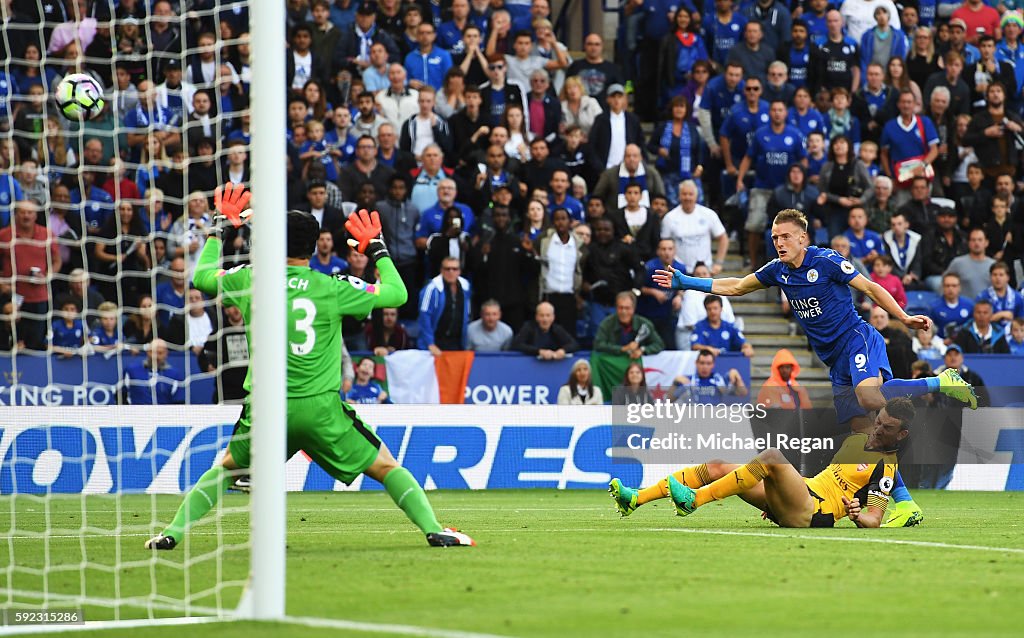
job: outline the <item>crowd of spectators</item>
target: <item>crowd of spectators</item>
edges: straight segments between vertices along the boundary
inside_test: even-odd
[[[1024,143],[1024,16],[1001,3],[868,0],[782,2],[778,0],[629,0],[622,7],[614,46],[597,33],[585,33],[579,55],[557,40],[550,0],[379,0],[287,0],[286,84],[288,156],[282,159],[290,206],[311,211],[323,228],[311,268],[374,280],[374,265],[347,247],[343,220],[359,207],[380,210],[390,251],[411,294],[405,307],[344,324],[345,344],[350,351],[509,349],[552,360],[586,347],[636,357],[661,347],[753,354],[726,299],[659,289],[650,276],[665,264],[692,273],[720,274],[732,237],[751,270],[773,256],[766,226],[779,207],[802,209],[811,220],[813,242],[838,247],[905,306],[930,291],[936,333],[912,336],[924,350],[956,347],[965,352],[1021,352],[1024,237],[1020,166]],[[250,4],[209,0],[5,0],[0,91],[0,350],[48,351],[62,358],[165,341],[171,350],[194,352],[202,370],[221,368],[248,354],[224,336],[240,321],[187,284],[211,223],[213,190],[224,181],[250,185]],[[80,126],[62,120],[48,96],[64,74],[89,72],[106,88],[107,106],[99,117]],[[223,247],[226,264],[246,263],[250,238],[246,228]],[[574,397],[594,398],[580,381]]]

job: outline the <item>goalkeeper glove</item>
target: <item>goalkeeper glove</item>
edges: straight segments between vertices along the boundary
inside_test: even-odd
[[[378,211],[367,212],[364,208],[349,216],[345,223],[345,228],[352,237],[346,241],[351,247],[366,255],[373,261],[389,256],[389,253],[383,239],[381,222]]]
[[[215,192],[215,202],[216,214],[213,218],[209,233],[227,242],[227,235],[233,234],[235,230],[251,220],[252,211],[248,206],[252,194],[242,185],[236,185],[229,182],[226,184],[218,187]]]

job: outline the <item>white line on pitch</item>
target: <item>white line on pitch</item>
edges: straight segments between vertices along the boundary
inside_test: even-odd
[[[642,528],[631,527],[622,529],[602,528],[577,528],[563,529],[527,528],[476,528],[469,530],[475,534],[488,533],[632,533],[639,532],[699,534],[842,542],[858,542],[939,548],[1024,554],[1024,548],[1003,547],[885,538],[879,538],[865,535],[856,537],[801,534],[788,533],[781,529],[777,532],[740,531],[712,529],[672,528]],[[61,539],[98,538],[113,538],[146,537],[152,533],[130,533],[46,534],[7,536],[6,539],[18,540]],[[251,534],[247,528],[243,530],[197,531],[188,532],[190,536],[239,536]],[[288,532],[290,536],[345,535],[337,530],[296,530]],[[410,530],[378,529],[374,530],[359,530],[358,534],[381,534],[392,535],[405,533]]]

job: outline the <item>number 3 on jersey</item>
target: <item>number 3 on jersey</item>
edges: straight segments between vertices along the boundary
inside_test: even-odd
[[[317,310],[315,305],[311,300],[304,298],[297,298],[292,301],[292,312],[295,313],[301,312],[303,316],[295,321],[294,331],[304,334],[305,339],[300,344],[293,341],[289,342],[291,353],[297,356],[305,355],[312,351],[316,340],[316,334],[312,327],[316,316]]]

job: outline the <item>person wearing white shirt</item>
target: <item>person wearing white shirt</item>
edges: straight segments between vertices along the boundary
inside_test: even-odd
[[[610,168],[622,163],[624,157],[626,144],[626,119],[625,112],[619,112],[609,111],[609,117],[611,128],[610,144],[607,158],[605,168]]]
[[[890,18],[890,27],[898,32],[901,28],[898,10],[892,0],[845,0],[840,8],[840,12],[845,21],[847,34],[855,43],[860,43],[864,33],[877,25],[874,16],[875,9],[880,6],[888,10]]]
[[[407,120],[418,112],[418,91],[406,87],[407,74],[403,66],[397,63],[390,65],[388,70],[389,88],[378,93],[376,97],[379,113],[396,127],[400,127]]]
[[[676,325],[676,345],[678,350],[685,350],[691,347],[690,337],[696,323],[708,317],[704,304],[704,300],[708,293],[694,290],[686,290],[683,295],[680,311]],[[737,320],[728,298],[722,296],[722,309],[721,320],[735,324]],[[692,270],[692,276],[699,277],[711,277],[711,272],[706,265],[702,262]]]
[[[728,248],[728,237],[720,219],[714,211],[697,203],[697,184],[691,180],[684,180],[679,187],[679,205],[667,213],[661,223],[661,237],[673,239],[676,244],[676,257],[690,272],[697,262],[712,263],[712,238],[717,242],[717,253],[710,269],[713,276],[720,273]]]

